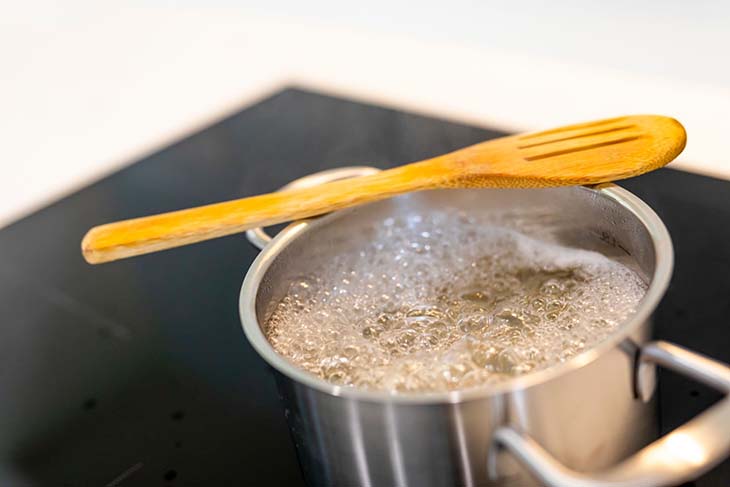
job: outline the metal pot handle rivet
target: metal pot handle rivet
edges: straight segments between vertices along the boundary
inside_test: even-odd
[[[497,451],[502,448],[507,450],[546,487],[657,487],[675,485],[697,477],[724,459],[730,451],[730,367],[694,352],[664,341],[654,341],[643,346],[639,354],[639,369],[636,380],[640,381],[648,375],[641,373],[641,369],[656,364],[683,374],[724,393],[725,397],[700,415],[642,449],[616,466],[597,473],[582,473],[574,471],[564,466],[527,434],[510,427],[501,427],[495,432],[488,460],[489,475],[497,479]]]
[[[293,181],[278,189],[278,191],[306,188],[333,181],[374,174],[380,171],[379,169],[367,166],[351,166],[327,170],[311,174]],[[273,238],[265,232],[264,228],[260,227],[246,231],[246,236],[249,242],[260,250],[264,248]]]

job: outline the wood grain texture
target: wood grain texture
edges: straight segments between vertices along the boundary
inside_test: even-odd
[[[82,240],[82,253],[89,263],[100,263],[166,249],[245,231],[249,229],[313,216],[418,190],[445,188],[529,188],[601,183],[638,175],[665,165],[676,157],[685,146],[686,136],[683,126],[672,118],[653,115],[637,115],[572,125],[535,133],[505,137],[478,144],[427,160],[406,165],[369,176],[324,184],[313,188],[290,190],[102,225],[91,229]]]

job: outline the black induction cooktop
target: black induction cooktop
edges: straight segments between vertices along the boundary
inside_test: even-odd
[[[0,484],[4,486],[297,486],[303,483],[270,372],[244,339],[237,315],[237,298],[242,278],[257,252],[240,235],[100,266],[85,265],[78,250],[81,237],[89,227],[104,222],[271,191],[293,179],[325,168],[366,164],[383,167],[423,158],[501,135],[500,131],[448,122],[297,89],[286,89],[146,158],[1,230],[0,246]],[[656,315],[656,335],[730,363],[730,183],[667,169],[621,183],[647,201],[665,221],[676,243],[676,269],[672,284]],[[719,398],[712,391],[664,372],[660,384],[661,428],[666,431],[696,414]],[[730,462],[726,462],[689,486],[710,487],[730,486]]]

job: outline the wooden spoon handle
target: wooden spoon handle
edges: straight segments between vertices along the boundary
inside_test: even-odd
[[[102,263],[189,244],[245,231],[250,229],[308,217],[360,204],[387,198],[394,195],[426,188],[431,188],[439,183],[434,179],[438,171],[431,170],[429,161],[387,170],[373,175],[332,182],[309,188],[289,190],[117,222],[94,227],[87,233],[82,242],[82,252],[88,263]]]
[[[578,184],[594,184],[633,176],[661,167],[676,157],[684,147],[686,139],[684,128],[675,119],[654,115],[635,115],[566,126],[535,133],[503,137],[471,146],[432,159],[410,164],[369,176],[333,182],[306,189],[296,189],[104,225],[90,230],[82,241],[82,252],[89,263],[99,263],[170,248],[244,231],[248,229],[309,217],[411,191],[449,187],[457,188],[478,187],[514,187],[529,188]]]

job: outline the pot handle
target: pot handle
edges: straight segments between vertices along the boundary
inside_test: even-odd
[[[380,169],[367,166],[350,166],[317,172],[292,181],[276,191],[282,191],[292,189],[298,189],[310,187],[334,181],[356,177],[370,175],[380,172]],[[251,244],[261,250],[272,240],[272,236],[268,235],[263,227],[259,227],[246,231],[246,237]]]
[[[665,341],[654,341],[643,346],[639,352],[636,381],[650,380],[651,374],[644,374],[641,370],[656,364],[680,373],[725,393],[725,397],[700,415],[647,446],[617,465],[596,473],[579,473],[564,466],[528,435],[511,427],[500,427],[495,433],[489,455],[488,466],[490,476],[496,479],[496,453],[499,448],[505,448],[546,487],[658,487],[677,484],[697,477],[724,459],[730,452],[730,366]],[[644,389],[638,381],[638,390]]]

